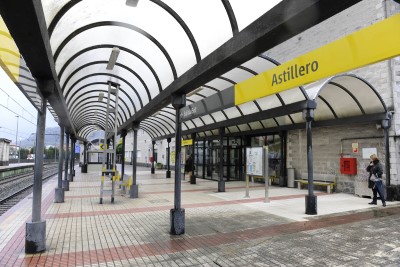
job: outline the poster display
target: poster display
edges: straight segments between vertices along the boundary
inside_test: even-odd
[[[259,176],[263,176],[263,148],[261,147],[248,147],[250,148],[246,148],[246,175]]]
[[[370,159],[370,156],[373,154],[377,155],[377,148],[362,148],[362,158],[365,159]]]

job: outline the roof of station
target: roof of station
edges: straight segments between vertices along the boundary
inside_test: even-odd
[[[263,55],[262,53],[316,24],[355,4],[360,0],[348,0],[335,3],[326,0],[298,1],[282,0],[252,0],[250,6],[248,1],[236,0],[138,0],[41,0],[22,6],[13,1],[9,0],[0,2],[0,12],[12,36],[19,47],[14,57],[21,61],[12,67],[10,62],[2,62],[2,67],[9,70],[9,74],[39,110],[43,95],[49,95],[49,107],[54,117],[72,133],[85,139],[92,131],[105,128],[106,101],[99,101],[99,92],[107,93],[109,81],[120,84],[119,105],[117,124],[119,131],[131,129],[133,123],[140,122],[140,126],[154,138],[164,137],[175,133],[175,112],[170,104],[172,94],[186,94],[188,104],[196,102],[277,65],[276,61]],[[184,122],[183,130],[187,133],[198,127],[200,137],[214,133],[212,127],[226,126],[229,133],[269,128],[303,122],[301,112],[283,113],[278,107],[289,108],[292,104],[313,99],[310,95],[315,89],[296,88],[285,92]],[[318,100],[326,106],[317,118],[326,120],[351,115],[368,114],[368,108],[350,83],[358,83],[365,88],[366,82],[353,76],[335,77],[323,86],[334,89],[319,91]],[[353,102],[354,110],[350,111],[343,109],[343,103],[329,102],[333,91],[342,93]],[[113,70],[106,69],[112,51],[116,46],[120,52]],[[379,98],[377,106],[371,113],[385,112],[387,108],[373,89],[368,91]],[[239,118],[243,119],[258,113],[253,119],[241,124]],[[49,81],[56,88],[49,93]],[[274,117],[268,118],[264,111],[269,111]],[[138,2],[136,7],[131,6],[133,2]],[[110,101],[115,104],[115,97]]]

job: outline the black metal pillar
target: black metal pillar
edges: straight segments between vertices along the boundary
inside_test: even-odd
[[[26,223],[25,250],[26,253],[35,253],[43,251],[46,249],[45,242],[46,244],[46,221],[41,219],[41,212],[42,190],[43,166],[44,140],[45,135],[46,115],[46,108],[47,100],[43,98],[42,102],[41,111],[38,112],[37,122],[36,139],[35,159],[34,178],[33,188],[32,207],[32,220]]]
[[[87,155],[87,148],[88,144],[85,140],[83,143],[84,146],[83,147],[84,152],[83,150],[83,164],[81,168],[81,173],[87,173],[87,160],[88,162]]]
[[[389,129],[391,126],[391,121],[392,115],[391,113],[387,113],[386,119],[382,120],[381,124],[383,129],[384,129],[385,149],[385,165],[386,183],[386,187],[390,186],[391,181],[390,180],[391,176],[390,171],[390,159],[389,140]]]
[[[72,135],[70,135],[70,142],[71,140],[70,149],[70,164],[69,169],[70,167],[69,174],[69,181],[72,182],[73,182],[73,164],[74,146],[73,148],[74,144],[74,136]]]
[[[192,164],[191,168],[192,170],[190,178],[189,176],[190,184],[196,184],[195,166],[195,152],[196,134],[194,133],[192,134],[191,135],[192,142],[191,151],[192,159],[191,164]]]
[[[180,235],[185,233],[185,210],[181,208],[181,152],[182,130],[180,114],[180,109],[186,105],[186,95],[172,95],[172,105],[176,110],[176,123],[175,148],[175,184],[174,205],[174,209],[170,209],[170,233],[174,235]]]
[[[112,168],[112,163],[111,163],[112,161],[110,153],[106,153],[107,155],[107,159],[106,157],[107,163],[106,162],[107,169],[112,169],[113,167]],[[109,149],[110,147],[111,140],[109,139],[107,139],[106,144],[106,148],[102,148],[105,149]]]
[[[122,129],[120,137],[122,138],[122,151],[121,160],[121,179],[120,177],[121,182],[123,182],[125,173],[125,151],[126,139],[127,131]],[[121,185],[120,186],[121,188]]]
[[[68,178],[69,170],[68,168],[69,164],[69,144],[70,134],[68,133],[66,133],[66,143],[65,160],[64,176],[63,185],[64,191],[69,191],[69,182]]]
[[[137,133],[139,129],[139,123],[135,122],[132,124],[133,134],[133,143],[132,162],[132,184],[130,187],[130,193],[129,191],[130,198],[138,198],[138,188],[136,176],[137,156]]]
[[[64,138],[64,126],[60,126],[60,143],[59,148],[60,146],[59,152],[58,171],[58,185],[56,189],[55,187],[55,203],[63,203],[64,201],[64,190],[62,185],[63,165],[63,160],[64,154],[63,156]]]
[[[314,109],[308,108],[303,111],[303,118],[305,119],[306,123],[307,145],[307,159],[308,181],[308,195],[305,196],[306,208],[306,214],[313,215],[317,214],[317,196],[314,195],[313,171],[313,165],[312,142],[312,122],[314,118]]]
[[[154,161],[155,163],[155,155],[154,151],[155,153],[154,149],[155,145],[155,141],[153,139],[152,144],[152,154],[151,169],[151,174],[154,174],[155,172]]]
[[[167,156],[166,161],[167,165],[166,178],[171,178],[170,163],[170,146],[171,138],[167,138],[167,143],[166,154]]]
[[[205,179],[206,173],[206,164],[207,166],[206,161],[206,141],[207,140],[203,139],[203,154],[202,169],[202,179]]]
[[[74,178],[75,176],[75,160],[76,152],[75,154],[76,143],[77,139],[75,137],[73,141],[72,157],[72,173]]]
[[[285,133],[284,132],[280,132],[279,134],[280,138],[280,172],[279,183],[280,187],[283,187],[287,185],[285,178],[285,167],[284,163],[285,157],[284,153],[285,149],[285,145],[284,141],[285,137]]]
[[[223,178],[223,163],[224,159],[223,154],[223,148],[225,129],[226,128],[222,127],[219,130],[220,144],[220,148],[219,163],[219,175],[218,188],[218,192],[225,192],[225,182]]]

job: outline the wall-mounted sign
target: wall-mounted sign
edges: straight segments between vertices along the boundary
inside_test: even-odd
[[[352,143],[352,152],[354,153],[358,153],[359,151],[359,144],[357,143]]]
[[[182,140],[182,144],[180,145],[185,146],[192,145],[193,143],[193,139],[185,139],[187,140]]]
[[[263,97],[274,94],[331,76],[391,58],[400,55],[400,34],[397,33],[400,28],[400,14],[396,14],[391,17],[348,35],[289,61],[246,80],[235,85],[235,105],[237,105]]]
[[[370,159],[370,156],[373,154],[377,155],[377,148],[362,148],[362,158],[365,159]]]

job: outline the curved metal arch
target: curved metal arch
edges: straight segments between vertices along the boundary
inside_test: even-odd
[[[141,122],[141,123],[146,122],[144,123],[149,123],[149,128],[151,124],[151,128],[153,128],[159,132],[160,132],[160,136],[165,135],[167,135],[167,132],[164,130],[166,129],[160,122],[156,121],[150,121],[150,120],[148,117],[147,119]],[[162,131],[164,133],[162,134],[161,133]],[[159,129],[161,131],[158,131]],[[169,134],[169,131],[168,132]]]
[[[19,59],[20,57],[20,55],[13,51],[5,48],[0,47],[0,51],[3,52],[7,53]]]
[[[75,69],[67,78],[64,82],[64,84],[62,87],[62,91],[64,91],[65,87],[68,83],[71,78],[78,72],[83,69],[90,66],[98,64],[108,64],[108,61],[94,61],[83,65]],[[151,95],[147,86],[143,79],[134,71],[130,68],[125,65],[120,63],[116,63],[115,66],[117,66],[123,68],[129,72],[137,78],[141,83],[145,89],[146,92],[148,97],[149,102],[152,100]]]
[[[240,65],[235,68],[237,68],[245,71],[255,76],[256,75],[258,75],[258,73],[251,69]]]
[[[338,119],[338,117],[336,113],[333,108],[326,99],[319,95],[318,98],[325,103],[332,113],[335,119]]]
[[[118,45],[107,44],[103,44],[101,45],[97,45],[86,48],[79,51],[70,57],[61,68],[59,74],[58,72],[58,76],[59,80],[60,80],[65,70],[74,59],[83,54],[92,50],[106,48],[112,48],[117,46]],[[131,50],[124,47],[118,46],[120,50],[121,50],[128,53],[137,58],[147,66],[152,73],[157,83],[160,93],[162,89],[161,83],[157,74],[153,68],[147,60],[146,60],[139,54]]]
[[[170,107],[165,107],[164,111],[163,109],[163,111],[169,114],[173,115],[174,119],[176,115],[175,113],[176,112],[174,108]],[[184,124],[186,128],[189,128],[186,123],[186,122],[183,121],[182,123]],[[166,110],[165,109],[172,109],[174,112],[170,112]],[[175,119],[174,122],[175,124]]]
[[[144,121],[141,121],[140,126],[140,128],[143,128],[147,130],[146,132],[153,138],[157,136],[161,136],[160,132],[158,135],[157,132],[155,132],[153,128],[149,127],[147,123],[144,123]]]
[[[100,118],[93,118],[94,114],[94,113],[92,114],[86,114],[80,118],[79,119],[76,124],[79,128],[80,127],[86,124],[91,124],[92,122],[96,122],[100,123],[103,121],[101,120],[103,117],[105,122],[105,116],[101,114],[98,114],[97,117],[102,117]],[[113,123],[112,122],[108,122],[110,123],[106,126],[111,128],[113,127]],[[93,117],[88,117],[91,116]]]
[[[231,5],[229,1],[230,0],[221,0],[223,4],[229,19],[231,25],[233,36],[237,34],[239,32],[238,27],[237,21],[233,10]]]
[[[175,125],[174,126],[175,122],[175,120],[174,120],[170,117],[166,116],[168,115],[162,114],[161,113],[157,116],[161,116],[171,121],[173,123],[168,125],[172,125],[171,126],[173,129]]]
[[[109,73],[93,73],[82,77],[79,79],[70,87],[69,88],[65,95],[65,99],[67,99],[69,94],[75,85],[84,80],[88,78],[94,77],[97,76],[109,76],[120,80],[127,84],[134,92],[138,98],[139,102],[140,102],[141,108],[143,108],[143,104],[142,100],[140,96],[136,90],[129,82],[117,75],[116,75]],[[72,97],[80,90],[76,90],[71,97],[72,100]]]
[[[148,130],[141,127],[140,128],[140,123],[139,126],[139,130],[141,130],[148,134],[152,139],[153,137],[149,131],[148,133]]]
[[[87,118],[83,121],[81,122],[83,123],[80,123],[79,127],[83,127],[83,126],[95,123],[101,125],[103,129],[104,128],[106,127],[105,122],[103,126],[102,124],[103,122],[98,119],[91,119],[91,121],[87,121],[90,119],[88,118]]]
[[[75,113],[78,112],[83,112],[85,113],[93,110],[97,111],[106,112],[106,106],[100,105],[90,105],[92,106],[87,106],[83,107],[83,109],[76,110],[74,114],[70,116],[73,121],[80,118],[82,116],[80,115]],[[115,119],[114,114],[110,114],[112,115],[112,119]],[[99,108],[101,109],[98,109]]]
[[[163,2],[159,0],[149,0],[162,8],[174,18],[182,28],[188,37],[192,45],[196,59],[198,63],[201,59],[201,57],[199,49],[196,41],[192,33],[189,28],[184,21],[173,9]],[[51,37],[53,32],[55,28],[55,27],[63,16],[75,5],[81,1],[82,0],[71,0],[71,1],[64,5],[56,15],[53,19],[48,29],[49,35],[50,39]]]
[[[140,34],[147,38],[157,46],[161,51],[164,55],[168,62],[170,66],[174,79],[175,81],[177,78],[177,74],[175,66],[169,54],[159,41],[151,35],[142,29],[137,27],[134,25],[126,23],[115,21],[103,21],[89,24],[77,29],[65,38],[61,43],[56,50],[54,54],[54,61],[57,61],[58,57],[62,50],[66,45],[68,43],[76,36],[83,32],[94,28],[106,26],[113,26],[126,28],[135,31]]]
[[[92,116],[94,116],[96,112],[99,114],[96,114],[102,118],[105,122],[106,118],[106,114],[105,116],[106,110],[106,108],[104,108],[104,109],[100,107],[101,108],[96,107],[94,108],[88,107],[88,108],[87,112],[81,115],[82,116],[77,116],[71,119],[75,123],[73,124],[78,124],[81,118],[85,118],[89,113]],[[110,115],[112,120],[115,120],[115,116],[112,114]]]
[[[76,112],[73,110],[78,109],[82,108],[82,104],[86,104],[86,102],[84,101],[91,99],[96,99],[94,102],[101,103],[103,103],[98,101],[97,100],[97,96],[91,96],[85,98],[80,101],[78,106],[74,105],[70,107],[70,112],[72,113]],[[115,108],[115,101],[116,100],[110,99],[110,106],[113,108]],[[125,118],[125,122],[128,118],[123,108],[119,109],[121,110]],[[93,92],[87,92],[87,93],[80,95],[76,100],[80,99],[83,96]],[[120,99],[123,104],[127,107],[125,103],[125,102]],[[121,116],[119,111],[118,113],[121,117],[121,120],[123,120],[122,115]],[[103,91],[101,90],[97,90],[94,92]],[[111,105],[112,102],[114,105]],[[104,103],[105,105],[107,104],[105,103]],[[129,109],[128,110],[129,112]]]
[[[358,100],[348,89],[341,85],[332,81],[330,81],[329,84],[333,85],[339,88],[347,93],[353,100],[357,105],[362,113],[364,116],[365,114],[365,112],[362,106]]]
[[[152,2],[158,5],[162,8],[174,18],[182,28],[185,32],[189,39],[192,45],[194,53],[195,53],[196,60],[198,63],[201,59],[201,57],[200,52],[196,41],[192,33],[189,28],[184,21],[173,9],[163,2],[159,0],[149,0]]]
[[[87,138],[89,135],[90,134],[94,131],[95,131],[95,128],[88,128],[84,130],[80,133],[79,132],[79,136],[81,136],[86,139],[87,139]]]
[[[95,83],[90,83],[78,88],[79,91],[89,86],[96,85],[108,85],[108,83],[104,82],[93,82]],[[108,90],[106,89],[99,89],[95,90],[91,90],[84,93],[80,95],[77,99],[78,99],[82,96],[88,94],[86,93],[100,92],[100,91],[108,93]],[[129,95],[120,87],[120,91],[123,92],[125,96],[127,96],[131,103],[134,109],[135,114],[136,112],[136,107]],[[128,106],[122,98],[119,99],[124,103],[129,113],[131,117],[132,115]],[[70,101],[66,103],[68,107]]]
[[[174,130],[174,126],[173,126],[167,121],[162,118],[159,118],[158,116],[160,116],[159,114],[157,117],[151,117],[150,117],[146,119],[150,120],[150,118],[160,123],[161,123],[161,124],[166,130],[170,134],[174,133],[172,132],[171,132],[169,128],[164,124],[166,124]]]
[[[85,127],[81,128],[81,130],[77,132],[79,136],[83,136],[86,140],[87,138],[87,136],[94,131],[98,130],[99,129],[94,126],[92,126],[95,125],[98,127],[102,127],[101,126],[97,124],[95,124],[91,125],[86,125]],[[85,128],[86,127],[88,128]]]
[[[96,109],[91,109],[90,112],[88,112],[79,117],[75,118],[74,118],[73,122],[74,120],[75,125],[79,126],[79,127],[83,125],[81,121],[85,121],[86,123],[86,119],[90,119],[97,122],[104,122],[105,125],[106,117],[104,110],[95,108]],[[113,124],[111,120],[108,125],[112,125]],[[99,114],[96,114],[97,113]]]
[[[91,124],[89,125],[85,125],[77,129],[77,133],[78,133],[82,130],[87,127],[92,127],[97,126],[101,128],[103,129],[101,130],[104,130],[103,126],[98,124]]]
[[[315,96],[316,99],[320,94],[326,88],[326,84],[332,84],[333,80],[333,79],[341,77],[351,77],[357,79],[361,81],[371,89],[377,97],[381,103],[383,108],[384,108],[385,112],[387,112],[387,108],[382,98],[373,86],[368,82],[364,79],[358,76],[359,75],[344,73],[346,74],[342,74],[336,75],[326,80],[320,87],[318,91]],[[365,113],[358,100],[356,100],[355,96],[350,92],[342,86],[343,87],[338,87],[342,89],[344,88],[346,93],[348,93],[350,97],[352,97],[359,106],[360,110],[365,114]],[[334,84],[333,84],[333,85],[337,86]]]

